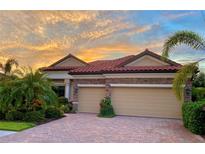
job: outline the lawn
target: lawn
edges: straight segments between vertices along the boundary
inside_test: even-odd
[[[34,123],[20,122],[14,122],[0,121],[0,130],[4,130],[15,131],[19,131],[34,127],[35,125]]]

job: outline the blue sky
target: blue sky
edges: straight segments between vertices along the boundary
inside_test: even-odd
[[[205,27],[205,14],[203,17],[203,11],[0,11],[0,62],[4,62],[7,58],[14,58],[18,60],[21,65],[30,66],[37,68],[51,64],[57,60],[71,53],[87,61],[102,59],[110,59],[132,54],[137,54],[147,48],[159,54],[161,54],[163,43],[168,37],[177,31],[182,30],[190,30],[198,33],[204,37]],[[185,46],[181,46],[173,50],[170,58],[184,64],[205,57],[205,51],[195,51]],[[205,70],[205,62],[201,62],[199,67]]]

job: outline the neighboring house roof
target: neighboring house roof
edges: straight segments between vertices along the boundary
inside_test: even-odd
[[[5,76],[3,72],[1,70],[0,72],[0,77],[1,77]]]
[[[57,62],[50,66],[46,68],[42,69],[45,71],[60,71],[64,70],[65,71],[69,71],[69,74],[77,75],[80,74],[93,74],[112,73],[155,73],[174,72],[178,71],[181,66],[181,64],[179,64],[171,60],[167,59],[162,59],[162,57],[161,56],[146,49],[145,51],[137,55],[131,55],[116,59],[110,60],[99,60],[88,63],[87,62],[85,66],[80,66],[76,67],[68,66],[65,67],[53,65],[58,63]],[[144,56],[150,56],[156,59],[161,62],[166,63],[166,65],[156,66],[131,66],[127,65],[139,59]]]

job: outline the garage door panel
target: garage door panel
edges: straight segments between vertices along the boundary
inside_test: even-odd
[[[178,102],[172,90],[173,89],[163,88],[121,88],[117,87],[119,88],[112,88],[112,101],[116,114],[122,115],[139,116],[144,116],[161,117],[176,118],[180,118],[181,116],[181,106],[180,102]]]
[[[99,113],[99,108],[100,110],[99,106],[100,102],[105,96],[105,89],[103,88],[93,87],[87,88],[89,87],[82,87],[80,88],[79,89],[79,102],[78,111],[81,112],[98,113]]]

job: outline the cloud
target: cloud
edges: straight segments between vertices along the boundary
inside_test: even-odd
[[[162,45],[162,43],[158,43],[161,41],[152,41],[154,42],[149,42],[149,44],[146,44],[148,43],[138,45],[134,44],[116,44],[104,45],[91,48],[85,49],[83,49],[77,52],[76,55],[77,56],[82,59],[89,62],[94,60],[116,58],[116,54],[121,56],[130,55],[135,55],[143,51],[149,46],[149,50],[156,51],[156,53],[160,54],[160,50],[159,49]],[[112,56],[114,55],[115,57]]]
[[[164,35],[162,39],[162,34],[155,30],[157,27],[161,31],[166,31],[159,21],[151,21],[144,16],[139,20],[139,18],[135,19],[135,15],[139,13],[138,11],[0,11],[0,62],[4,62],[8,58],[16,58],[21,65],[29,65],[35,68],[43,66],[47,66],[70,53],[74,54],[87,61],[90,61],[98,59],[113,58],[130,54],[136,54],[146,48],[153,50],[159,54],[165,37]],[[191,12],[171,13],[164,15],[168,18],[173,19],[194,15],[195,11],[189,11]]]
[[[197,14],[197,12],[193,11],[188,11],[190,12],[186,12],[174,13],[165,13],[164,16],[169,19],[173,20],[184,17],[188,16],[192,16]]]

